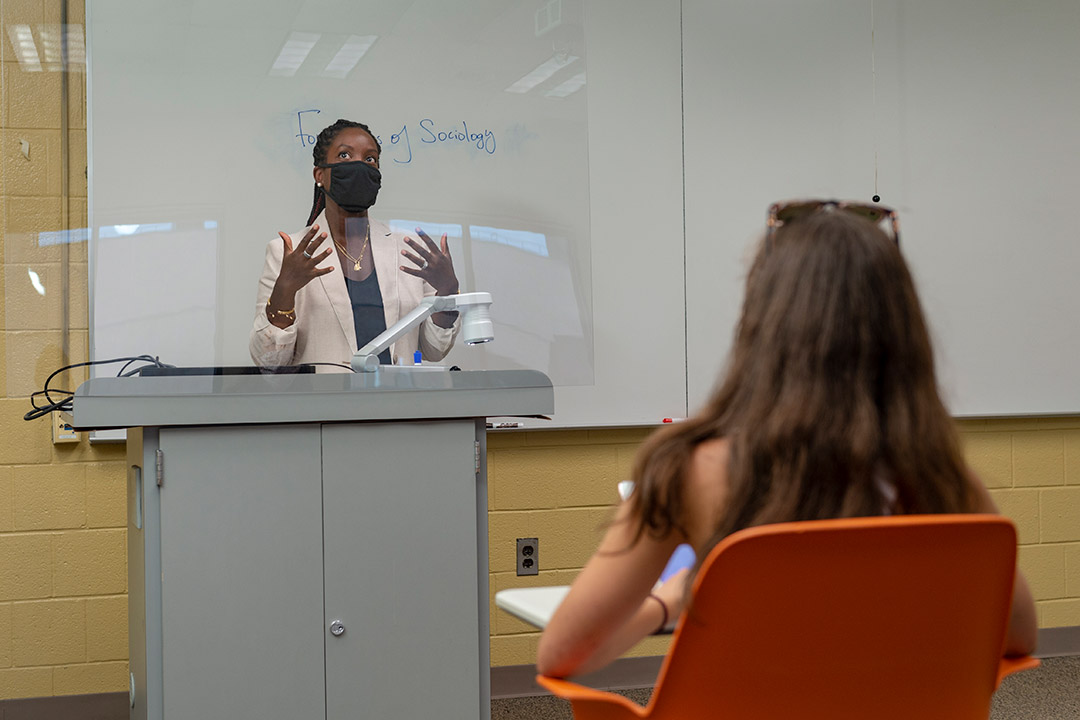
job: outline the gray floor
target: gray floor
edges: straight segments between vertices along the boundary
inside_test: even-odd
[[[1006,679],[995,696],[990,720],[1080,720],[1080,656],[1045,658],[1040,668],[1016,674]],[[560,699],[545,696],[492,700],[492,720],[570,720],[572,716],[568,703]],[[643,689],[623,692],[629,697],[642,704],[647,703],[651,690]]]
[[[1015,674],[1005,679],[995,696],[991,716],[992,720],[1080,720],[1080,656],[1065,657],[1044,658],[1040,668]]]

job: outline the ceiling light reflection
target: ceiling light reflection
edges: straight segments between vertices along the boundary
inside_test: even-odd
[[[430,237],[437,238],[444,234],[454,238],[461,238],[463,234],[463,226],[459,224],[447,223],[436,223],[424,221],[393,219],[388,224],[393,231],[408,235],[415,235],[417,227],[421,229]]]
[[[329,77],[344,79],[348,74],[359,62],[379,37],[374,35],[364,36],[350,35],[334,57],[328,64],[322,74]]]
[[[543,257],[549,257],[548,247],[545,234],[520,230],[513,230],[483,226],[470,225],[469,229],[470,235],[474,240],[481,242],[489,242],[512,247]]]
[[[122,237],[154,232],[169,232],[175,229],[174,223],[154,223],[150,224],[121,224],[109,226],[101,226],[98,230],[98,237],[101,239]]]
[[[320,34],[310,33],[292,32],[285,42],[269,72],[269,76],[279,76],[290,77],[295,75],[320,38]]]
[[[546,97],[564,98],[570,95],[584,87],[586,83],[586,73],[582,72],[572,77],[545,93]]]
[[[41,44],[41,52],[43,56],[45,70],[56,71],[62,70],[63,62],[61,42],[62,36],[59,25],[38,25],[38,33]]]
[[[24,71],[39,72],[43,70],[37,48],[29,25],[8,25],[9,38],[20,66]]]
[[[8,25],[8,35],[16,58],[23,71],[32,72],[50,71],[54,72],[68,70],[80,72],[85,71],[86,55],[84,29],[82,24],[41,24],[37,26],[37,43],[31,25]]]
[[[506,92],[522,94],[528,92],[551,77],[561,69],[575,62],[579,57],[570,55],[561,58],[553,57],[542,63],[529,73],[507,88]]]
[[[79,69],[72,66],[81,66],[85,69],[86,61],[85,35],[83,25],[79,24],[67,24],[63,26],[64,39],[66,44],[66,52],[67,56],[66,61],[69,69]]]

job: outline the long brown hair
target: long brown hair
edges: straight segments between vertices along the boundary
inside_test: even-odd
[[[638,453],[633,471],[636,490],[630,498],[639,531],[661,536],[686,527],[684,481],[690,459],[698,443],[723,436],[729,440],[728,490],[710,546],[737,529],[775,522],[898,513],[938,513],[971,510],[973,504],[955,427],[939,396],[929,335],[911,275],[896,245],[878,226],[847,212],[823,211],[784,225],[760,249],[748,275],[742,313],[726,372],[714,395],[694,418],[651,435]]]

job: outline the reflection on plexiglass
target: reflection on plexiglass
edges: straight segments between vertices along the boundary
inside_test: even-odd
[[[95,319],[94,356],[99,359],[150,354],[169,364],[187,366],[217,365],[220,354],[217,335],[219,227],[215,219],[99,226],[93,250],[93,276],[96,287],[113,288],[113,292],[97,292],[92,310]],[[123,287],[152,286],[155,292],[141,292],[136,296],[123,293]]]
[[[528,230],[516,230],[480,225],[467,225],[396,219],[389,222],[394,230],[407,233],[419,226],[435,239],[446,233],[463,292],[476,291],[490,292],[493,297],[492,313],[496,341],[479,348],[455,347],[446,361],[470,369],[537,369],[548,374],[558,385],[588,385],[593,382],[592,339],[589,324],[592,315],[587,296],[575,280],[574,256],[566,239]]]
[[[213,52],[190,54],[190,39],[206,35],[205,23],[176,21],[187,14],[134,13],[123,0],[95,5],[89,30],[110,41],[92,44],[90,140],[95,161],[92,171],[95,272],[91,278],[93,355],[151,353],[173,364],[250,365],[248,342],[267,242],[302,228],[311,207],[313,150],[320,132],[341,117],[367,124],[381,145],[381,188],[371,216],[415,237],[417,227],[436,239],[446,232],[462,292],[483,291],[493,294],[494,342],[473,349],[459,342],[444,362],[466,369],[539,369],[560,386],[594,384],[585,35],[583,0],[437,3],[407,0],[333,0],[300,17],[286,4],[240,0],[215,6],[212,32],[233,38],[232,44],[204,43]],[[155,147],[168,136],[174,162],[138,164],[138,182],[132,182],[131,148]]]

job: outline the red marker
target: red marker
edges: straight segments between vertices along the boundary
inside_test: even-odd
[[[663,418],[662,423],[666,424],[684,422],[687,418],[676,418],[666,417],[668,418]]]

